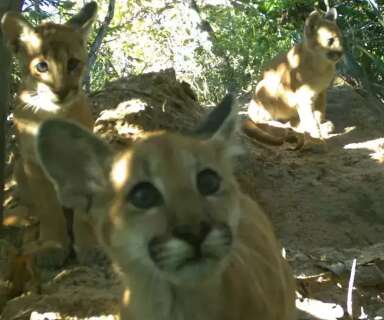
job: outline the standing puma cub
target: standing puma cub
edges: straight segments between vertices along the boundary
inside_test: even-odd
[[[334,77],[336,64],[343,54],[342,35],[336,23],[337,14],[336,9],[332,8],[324,15],[316,11],[312,12],[306,20],[305,25],[303,42],[297,44],[288,52],[273,59],[263,72],[262,80],[258,84],[253,98],[249,106],[248,113],[251,120],[246,120],[243,124],[243,128],[246,134],[263,142],[276,145],[283,144],[286,137],[278,138],[262,130],[262,124],[269,124],[284,127],[282,123],[289,122],[301,132],[309,134],[312,138],[322,139],[334,129],[331,122],[325,122],[326,98],[326,91]],[[291,131],[287,129],[286,136]]]
[[[45,23],[35,27],[31,25],[19,14],[12,12],[6,13],[1,22],[2,31],[5,39],[20,62],[22,80],[17,98],[17,104],[14,110],[14,121],[20,157],[15,166],[15,177],[17,181],[21,200],[40,220],[40,241],[32,246],[38,263],[47,266],[56,266],[62,264],[70,251],[70,240],[62,207],[57,198],[51,182],[46,177],[37,161],[34,147],[36,138],[37,129],[43,120],[53,117],[69,119],[81,124],[89,129],[93,128],[93,119],[88,101],[81,87],[82,79],[86,64],[88,35],[97,10],[96,2],[91,2],[86,5],[64,25],[51,23]],[[75,244],[81,247],[85,247],[95,243],[88,223],[82,219],[76,219],[74,225]]]
[[[37,150],[41,163],[55,185],[59,198],[65,206],[77,208],[93,219],[101,243],[121,272],[126,291],[123,301],[122,320],[291,320],[295,319],[294,290],[294,280],[288,265],[281,255],[281,249],[268,219],[257,204],[241,192],[233,173],[232,158],[238,151],[234,137],[236,119],[231,97],[227,96],[192,136],[185,136],[161,132],[151,133],[120,154],[112,152],[107,144],[76,124],[60,120],[49,120],[42,125],[38,133]]]

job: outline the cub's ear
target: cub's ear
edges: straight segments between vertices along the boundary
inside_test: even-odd
[[[92,198],[96,194],[104,193],[109,190],[109,176],[110,168],[113,157],[113,153],[108,145],[90,132],[76,124],[71,122],[57,119],[51,119],[44,122],[40,127],[37,136],[36,148],[38,159],[42,166],[45,172],[54,184],[60,202],[65,206],[70,208],[87,209]]]
[[[320,12],[315,10],[316,11],[312,11],[305,21],[305,30],[307,34],[308,30],[310,33],[314,32],[317,26],[321,19],[321,15]]]
[[[4,38],[13,52],[16,53],[19,51],[20,45],[29,42],[39,42],[40,40],[36,34],[32,25],[24,18],[18,13],[9,11],[11,12],[6,12],[1,20],[1,30]]]
[[[227,152],[232,155],[240,153],[240,149],[234,144],[234,138],[238,123],[238,119],[237,115],[238,111],[235,105],[235,99],[231,94],[227,94],[219,104],[214,108],[197,128],[194,132],[194,135],[203,139],[207,139],[215,143],[217,143],[224,145]]]
[[[336,8],[330,8],[325,14],[324,18],[331,21],[335,21],[337,20],[337,16],[338,16]]]
[[[92,25],[96,17],[97,9],[97,3],[94,1],[92,1],[83,6],[83,8],[75,15],[69,20],[65,24],[70,25],[81,31],[83,35],[84,39],[87,39],[89,34],[91,30]]]

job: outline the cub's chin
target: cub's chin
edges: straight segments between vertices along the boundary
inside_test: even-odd
[[[172,283],[176,285],[185,286],[192,286],[199,285],[206,282],[214,280],[218,276],[220,275],[224,268],[227,255],[219,259],[203,258],[196,261],[191,261],[187,262],[176,270],[160,270],[165,279]]]

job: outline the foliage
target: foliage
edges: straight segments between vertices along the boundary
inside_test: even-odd
[[[214,52],[220,56],[226,56],[227,64],[219,64],[217,68],[208,67],[205,71],[206,81],[212,85],[223,90],[233,87],[237,89],[250,90],[249,84],[254,85],[264,63],[281,51],[287,50],[294,42],[300,39],[305,19],[314,8],[326,9],[323,1],[303,0],[272,0],[268,1],[254,0],[243,0],[241,1],[230,1],[232,6],[221,7],[205,6],[205,12],[208,20],[215,32]],[[384,74],[384,47],[383,43],[384,21],[382,14],[382,5],[373,0],[350,0],[348,1],[330,1],[330,5],[336,7],[339,14],[338,23],[344,33],[346,52],[344,60],[340,65],[340,71],[347,79],[369,91],[383,98],[384,92],[382,82]],[[216,101],[216,97],[211,97]]]
[[[38,25],[41,21],[54,15],[61,6],[60,1],[56,0],[26,0],[22,6],[22,10],[24,14],[31,22]]]
[[[270,2],[265,1],[242,3],[236,6],[224,7],[207,7],[205,10],[207,20],[212,27],[215,36],[213,52],[218,56],[224,58],[225,63],[220,63],[213,68],[209,65],[205,72],[206,81],[212,85],[214,83],[215,88],[220,88],[219,92],[215,91],[219,97],[210,97],[216,100],[223,94],[226,89],[235,90],[250,90],[249,85],[255,82],[264,63],[269,60],[280,51],[286,50],[291,46],[298,35],[295,26],[291,23],[282,22],[286,8],[276,6],[273,1]],[[207,61],[206,57],[200,62]],[[284,23],[284,28],[280,27]],[[215,59],[212,60],[214,65]]]
[[[156,71],[173,67],[180,78],[194,84],[196,78],[201,75],[201,67],[195,58],[195,52],[198,47],[208,51],[210,44],[206,36],[199,29],[196,14],[188,6],[187,1],[146,0],[126,2],[118,1],[116,13],[112,28],[116,32],[107,39],[113,53],[112,58],[116,70],[120,76],[134,75],[146,72]]]
[[[117,0],[114,18],[107,32],[92,71],[91,90],[100,90],[106,82],[121,77],[173,67],[180,79],[188,81],[197,92],[201,100],[208,102],[218,101],[227,90],[248,91],[256,84],[263,65],[274,56],[290,47],[301,38],[305,19],[313,9],[318,8],[325,10],[324,0],[190,0]],[[346,53],[344,63],[340,64],[340,72],[349,81],[382,97],[384,96],[382,83],[384,75],[384,47],[383,42],[384,20],[381,13],[383,5],[373,0],[330,0],[329,4],[337,8],[339,15],[338,22],[345,36]],[[84,1],[32,0],[25,0],[23,9],[28,18],[37,23],[46,18],[61,22],[83,5]],[[108,0],[99,0],[99,15],[90,41],[92,41],[107,12]]]
[[[344,73],[348,76],[353,77],[358,84],[365,89],[377,95],[381,98],[384,98],[384,88],[383,84],[384,74],[384,40],[383,36],[384,28],[384,19],[381,12],[383,8],[382,4],[377,4],[374,0],[356,1],[344,1],[338,6],[338,10],[342,16],[340,24],[344,32],[347,53],[345,57]]]

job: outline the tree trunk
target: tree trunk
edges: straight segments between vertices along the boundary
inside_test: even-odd
[[[102,43],[104,37],[107,31],[109,25],[113,18],[115,9],[115,0],[109,0],[108,12],[101,26],[91,47],[89,54],[86,71],[84,82],[85,88],[88,93],[90,92],[91,78],[91,73],[92,69],[97,57],[97,53]]]
[[[3,217],[4,190],[5,180],[5,164],[6,154],[5,156],[6,147],[7,121],[9,97],[11,64],[11,56],[9,51],[4,42],[0,28],[0,226],[2,225]],[[0,22],[4,13],[9,10],[20,11],[24,0],[0,0]]]

